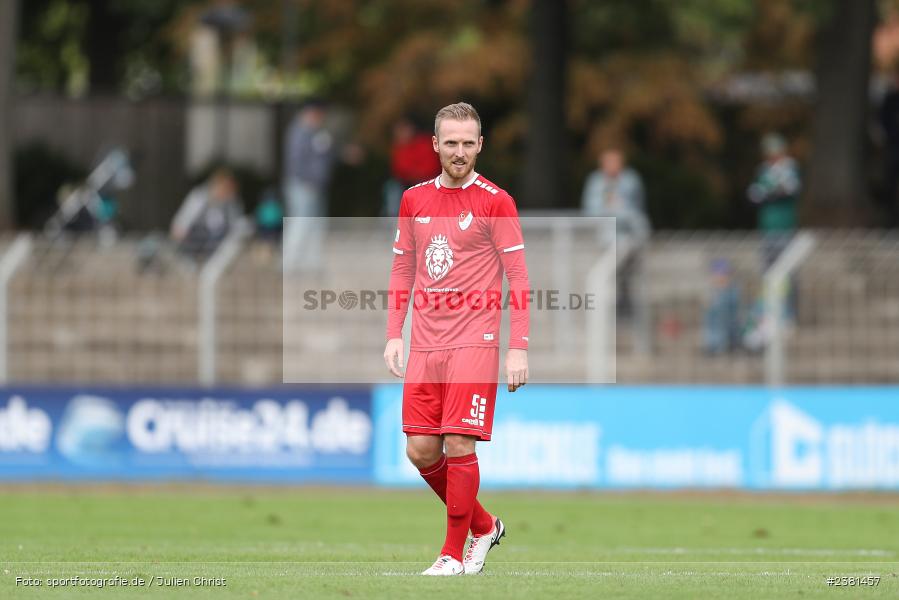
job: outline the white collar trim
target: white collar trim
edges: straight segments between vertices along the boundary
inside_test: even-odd
[[[461,187],[461,189],[465,189],[475,182],[479,176],[479,174],[473,171],[470,177]],[[439,189],[441,187],[440,180],[442,176],[442,172],[440,176],[439,174],[435,179],[435,187]]]

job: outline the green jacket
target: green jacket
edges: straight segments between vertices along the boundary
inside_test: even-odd
[[[795,160],[789,157],[784,157],[763,163],[758,170],[756,178],[747,191],[750,200],[759,206],[758,223],[759,229],[764,232],[785,231],[794,230],[798,225],[797,206],[801,183],[798,165]]]

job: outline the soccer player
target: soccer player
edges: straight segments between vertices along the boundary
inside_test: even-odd
[[[440,176],[407,189],[401,200],[390,284],[387,342],[384,355],[389,371],[404,378],[402,329],[409,302],[414,302],[411,343],[403,390],[403,430],[407,436],[407,455],[431,488],[446,505],[447,521],[446,537],[438,558],[423,575],[477,574],[482,571],[488,551],[505,535],[504,523],[478,503],[479,471],[475,441],[490,441],[499,368],[499,331],[502,312],[501,289],[504,271],[510,287],[511,332],[505,366],[508,390],[513,392],[528,381],[528,281],[523,238],[514,201],[509,194],[473,170],[483,143],[477,111],[465,102],[444,107],[436,114],[433,147],[443,168]],[[463,553],[469,530],[471,534],[467,552]]]

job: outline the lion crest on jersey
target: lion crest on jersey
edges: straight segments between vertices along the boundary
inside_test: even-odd
[[[425,260],[429,276],[432,280],[436,281],[444,277],[453,265],[454,259],[453,251],[449,246],[446,236],[442,235],[435,235],[432,239],[425,252]]]

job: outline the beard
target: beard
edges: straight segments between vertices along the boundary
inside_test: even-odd
[[[476,161],[475,157],[467,158],[464,164],[457,164],[452,158],[448,160],[441,160],[442,166],[444,171],[448,176],[452,180],[460,183],[465,181],[473,171]]]

